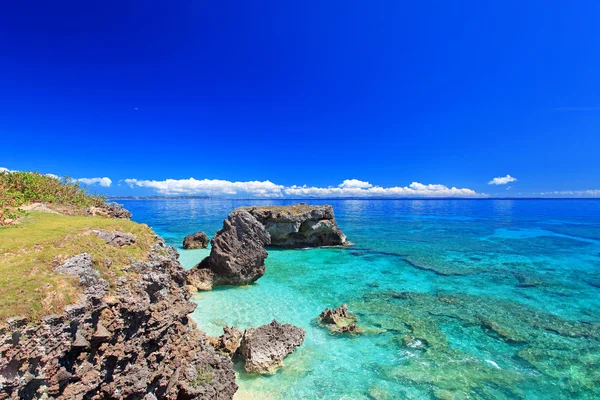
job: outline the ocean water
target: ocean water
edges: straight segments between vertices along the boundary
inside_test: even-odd
[[[600,200],[322,200],[308,203],[333,205],[339,226],[353,243],[352,247],[302,250],[269,250],[266,274],[253,285],[242,287],[225,287],[195,295],[194,299],[199,305],[193,316],[199,327],[211,335],[220,335],[223,325],[235,325],[242,329],[268,323],[273,319],[305,328],[306,342],[284,360],[285,366],[272,376],[245,374],[242,363],[236,362],[240,399],[600,399]],[[255,204],[285,205],[294,201],[213,200],[124,201],[136,221],[146,223],[180,251],[182,263],[189,268],[208,254],[208,250],[182,250],[183,236],[201,230],[212,237],[230,211],[239,206]],[[334,336],[316,324],[315,319],[325,307],[336,307],[345,303],[358,316],[363,335]]]

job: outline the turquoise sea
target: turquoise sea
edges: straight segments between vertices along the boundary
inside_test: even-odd
[[[345,249],[269,250],[266,274],[252,286],[223,288],[198,294],[193,298],[199,305],[193,316],[199,327],[211,335],[220,335],[222,325],[235,325],[242,329],[268,323],[274,318],[306,329],[306,342],[285,360],[285,366],[272,376],[249,375],[237,364],[240,399],[600,399],[600,200],[318,200],[310,204],[333,204],[338,224],[354,245]],[[239,206],[257,204],[285,205],[297,202],[284,200],[151,200],[122,202],[133,214],[133,219],[149,225],[170,244],[180,249],[182,263],[189,268],[208,254],[208,250],[181,250],[184,235],[202,230],[212,237],[230,211]],[[357,315],[364,334],[356,336],[333,336],[315,324],[315,319],[325,307],[337,307],[345,302]]]

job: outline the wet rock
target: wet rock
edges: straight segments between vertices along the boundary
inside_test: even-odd
[[[188,271],[187,280],[188,285],[192,287],[194,291],[204,291],[213,289],[214,279],[214,274],[211,269],[195,267]]]
[[[264,247],[270,243],[270,236],[263,226],[249,213],[244,211],[232,212],[225,221],[222,229],[218,231],[212,240],[212,246],[210,255],[192,269],[188,275],[197,276],[203,274],[197,269],[209,269],[213,274],[213,280],[212,285],[244,285],[254,282],[264,274],[265,270],[264,261],[268,255]]]
[[[121,247],[127,245],[133,245],[136,241],[136,236],[118,231],[108,232],[96,230],[92,232],[94,232],[99,238],[103,240],[109,245],[116,247]]]
[[[245,330],[241,343],[239,351],[245,362],[245,371],[252,372],[263,374],[274,374],[279,367],[283,366],[283,359],[303,343],[306,332],[302,329],[289,324],[281,324],[274,320],[269,324],[256,328],[249,328]]]
[[[293,248],[348,245],[348,241],[343,232],[338,228],[332,205],[314,206],[301,203],[296,205],[284,206],[244,207],[236,209],[234,212],[246,211],[256,218],[266,229],[271,237],[270,245],[274,247]]]
[[[206,248],[208,247],[209,239],[207,235],[203,232],[198,232],[193,234],[188,235],[184,238],[183,245],[183,249],[193,249]]]
[[[231,358],[235,355],[240,345],[243,334],[237,327],[231,327],[225,326],[223,329],[224,333],[218,337],[209,337],[208,342],[216,351]]]
[[[332,309],[326,308],[318,317],[319,322],[326,327],[333,333],[359,333],[362,331],[356,326],[357,316],[349,312],[346,303],[340,307],[336,309]]]

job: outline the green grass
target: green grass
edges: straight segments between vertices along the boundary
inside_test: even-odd
[[[155,242],[155,235],[149,227],[126,220],[108,219],[99,217],[71,216],[33,212],[28,216],[23,218],[20,224],[0,228],[0,320],[15,316],[27,316],[35,320],[47,314],[61,313],[66,305],[76,303],[82,291],[76,279],[60,274],[55,273],[54,269],[69,257],[85,252],[91,255],[96,269],[100,271],[102,277],[111,282],[126,273],[122,267],[131,264],[131,260],[144,260],[151,247]],[[109,231],[121,231],[135,235],[137,239],[134,245],[117,248],[108,245],[90,231],[94,229]]]
[[[6,225],[12,223],[25,213],[18,208],[29,203],[39,202],[72,207],[82,209],[104,204],[104,197],[99,195],[90,195],[78,184],[67,178],[62,180],[35,172],[0,172],[0,225]]]

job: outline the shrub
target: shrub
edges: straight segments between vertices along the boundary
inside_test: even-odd
[[[85,188],[81,188],[80,184],[67,177],[60,179],[35,172],[0,172],[0,225],[6,225],[10,220],[14,220],[25,212],[18,207],[35,202],[57,204],[81,208],[102,205],[105,199],[102,195],[89,195]]]

